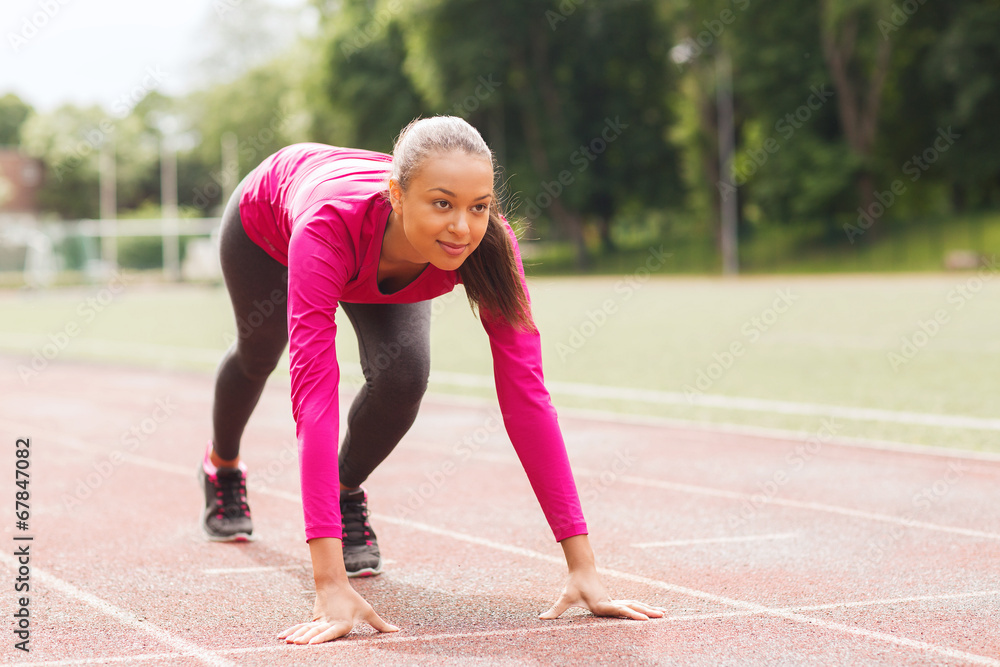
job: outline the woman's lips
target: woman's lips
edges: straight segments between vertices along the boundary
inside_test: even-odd
[[[441,241],[437,241],[441,246],[445,252],[452,256],[457,256],[462,255],[469,244],[452,244]]]

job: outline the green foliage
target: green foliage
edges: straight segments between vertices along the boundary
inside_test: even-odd
[[[23,101],[16,95],[12,93],[8,93],[0,98],[0,146],[16,146],[20,144],[20,130],[25,121],[32,111],[32,107]]]
[[[318,31],[288,47],[261,43],[282,16],[264,0],[248,0],[212,29],[220,46],[207,68],[226,77],[179,99],[152,92],[126,114],[73,106],[37,114],[13,94],[0,98],[0,144],[12,143],[45,160],[47,176],[39,198],[45,210],[71,219],[98,216],[98,148],[111,140],[116,145],[119,211],[157,211],[160,200],[160,145],[163,128],[173,119],[179,143],[179,204],[202,215],[217,215],[223,204],[223,191],[277,149],[296,141],[316,141],[388,152],[399,130],[415,117],[436,114],[461,115],[481,131],[502,165],[511,213],[532,223],[530,236],[555,242],[575,266],[599,249],[593,265],[598,270],[630,261],[634,249],[662,238],[677,244],[678,270],[714,270],[720,183],[732,176],[739,186],[740,232],[752,270],[816,248],[871,257],[882,236],[898,238],[910,220],[944,220],[954,212],[975,212],[1000,206],[1000,39],[1000,0],[961,0],[945,3],[892,0],[722,0],[662,2],[655,0],[511,0],[497,3],[466,0],[311,0],[321,17]],[[737,144],[732,175],[718,173],[716,55],[722,52],[732,60]],[[851,245],[843,228],[895,184],[905,189],[878,217],[876,227]],[[223,165],[223,141],[235,141],[236,165]],[[687,62],[678,66],[670,56],[678,43],[691,49]],[[950,127],[959,137],[943,151],[938,136]],[[925,168],[914,171],[914,161],[930,155]]]

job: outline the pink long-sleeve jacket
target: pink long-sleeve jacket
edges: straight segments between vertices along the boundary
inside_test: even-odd
[[[381,244],[391,207],[383,193],[391,166],[390,155],[311,143],[288,146],[265,160],[245,181],[239,212],[248,237],[288,269],[288,322],[292,405],[298,440],[301,487],[307,539],[342,536],[337,452],[339,416],[338,389],[340,375],[335,346],[337,303],[411,303],[430,299],[451,291],[460,280],[458,272],[441,270],[430,264],[409,286],[391,294],[381,293],[376,282]],[[491,345],[497,394],[507,432],[557,541],[587,531],[556,413],[543,380],[539,334],[516,330],[500,318],[480,313]],[[524,283],[519,251],[516,260]],[[508,227],[516,251],[516,239]]]

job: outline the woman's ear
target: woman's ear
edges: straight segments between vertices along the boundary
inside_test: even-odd
[[[389,198],[393,210],[397,215],[401,215],[401,206],[402,190],[397,180],[390,178],[389,183]]]

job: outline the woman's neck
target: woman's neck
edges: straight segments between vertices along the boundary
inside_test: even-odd
[[[384,264],[390,267],[395,267],[405,270],[425,267],[428,262],[421,257],[409,242],[404,232],[401,219],[396,215],[395,211],[390,211],[382,241],[380,256],[380,264]]]

